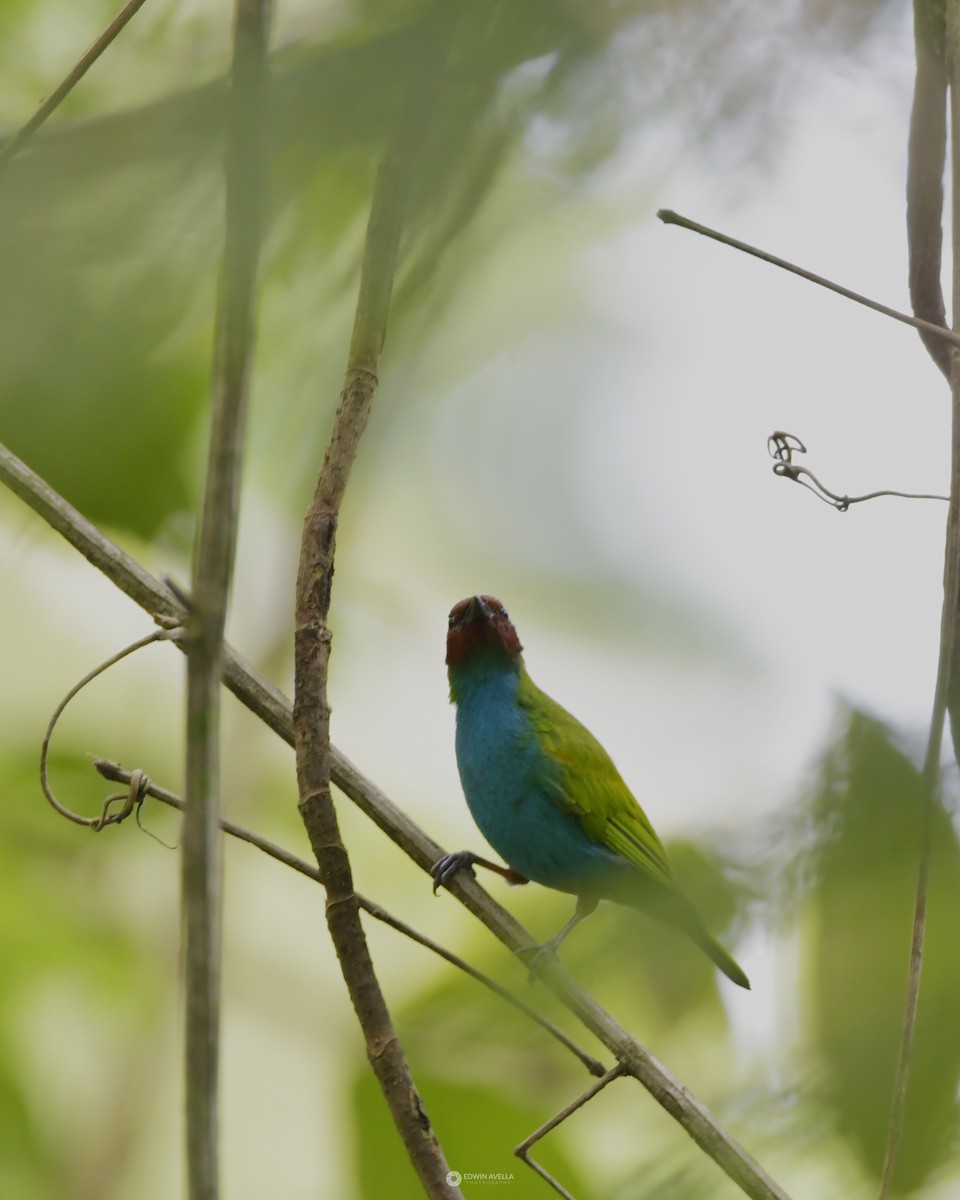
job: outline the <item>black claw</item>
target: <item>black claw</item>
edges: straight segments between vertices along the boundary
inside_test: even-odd
[[[430,873],[434,881],[432,890],[435,895],[440,886],[448,885],[453,876],[461,869],[468,869],[473,874],[472,868],[476,858],[475,854],[467,849],[447,854],[437,861],[430,869]]]

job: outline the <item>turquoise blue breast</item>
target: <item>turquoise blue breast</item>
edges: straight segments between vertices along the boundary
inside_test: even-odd
[[[592,887],[603,892],[602,881],[612,871],[618,875],[625,865],[624,861],[590,839],[575,816],[564,811],[554,798],[562,786],[562,769],[538,744],[529,718],[517,700],[519,676],[513,671],[492,671],[457,680],[456,756],[464,793],[474,820],[486,839],[509,866],[535,882],[573,894]]]

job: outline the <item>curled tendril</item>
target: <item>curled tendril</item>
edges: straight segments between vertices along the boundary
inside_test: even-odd
[[[884,496],[891,496],[910,499],[930,499],[947,501],[948,497],[942,495],[913,493],[885,489],[858,496],[840,495],[827,488],[809,469],[794,462],[794,455],[807,453],[807,448],[797,436],[784,431],[776,431],[767,438],[768,453],[774,460],[773,470],[776,475],[790,479],[800,484],[823,501],[840,512],[846,512],[851,505]]]
[[[183,635],[183,629],[177,625],[156,630],[126,647],[97,666],[70,689],[57,706],[49,721],[42,744],[40,762],[40,780],[43,793],[50,804],[60,815],[77,824],[89,827],[98,832],[109,825],[122,823],[131,813],[135,813],[138,827],[157,840],[162,841],[142,826],[140,819],[140,808],[149,789],[149,780],[141,770],[132,772],[127,792],[114,793],[107,797],[97,817],[86,817],[76,813],[62,804],[51,789],[48,778],[48,761],[51,738],[61,715],[72,700],[91,681],[127,656],[154,642],[175,639]]]
[[[767,440],[768,454],[779,463],[792,464],[793,453],[806,453],[807,449],[803,442],[796,436],[784,431],[774,431]]]

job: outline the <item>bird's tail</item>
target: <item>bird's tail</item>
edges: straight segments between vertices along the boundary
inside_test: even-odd
[[[734,983],[749,990],[751,985],[747,976],[734,959],[718,941],[698,922],[696,926],[686,926],[685,930],[691,938],[712,960],[719,969]]]
[[[693,904],[674,886],[647,887],[641,893],[637,890],[635,881],[631,881],[634,885],[632,894],[615,897],[623,902],[629,903],[653,918],[684,932],[715,964],[730,980],[739,986],[749,990],[750,984],[748,977],[724,947],[710,934]]]
[[[729,953],[708,931],[695,907],[682,893],[675,889],[660,894],[657,905],[652,911],[660,920],[685,932],[698,947],[703,950],[721,971],[735,984],[749,990],[750,984],[748,977]]]

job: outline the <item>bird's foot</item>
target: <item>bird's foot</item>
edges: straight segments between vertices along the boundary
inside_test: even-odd
[[[446,886],[457,872],[464,868],[474,874],[472,868],[478,857],[468,849],[446,854],[430,867],[430,875],[434,878],[433,891],[435,895],[440,886]]]
[[[541,944],[535,944],[517,949],[516,954],[528,966],[528,981],[532,985],[541,973],[545,965],[552,960],[556,961],[556,943],[555,938]]]

